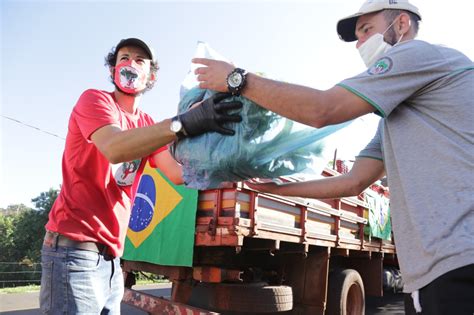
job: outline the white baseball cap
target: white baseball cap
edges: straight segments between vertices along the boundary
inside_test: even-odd
[[[411,12],[417,15],[421,21],[421,16],[419,12],[417,7],[413,5],[407,0],[367,0],[361,7],[358,12],[354,14],[344,18],[338,21],[337,26],[337,31],[342,41],[351,42],[357,40],[355,33],[355,29],[358,18],[363,15],[370,13],[376,12],[387,9],[404,10]]]

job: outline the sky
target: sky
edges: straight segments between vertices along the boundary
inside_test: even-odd
[[[204,41],[236,65],[252,72],[263,72],[272,78],[320,89],[328,89],[342,80],[365,70],[354,43],[344,43],[337,37],[336,24],[339,19],[357,12],[362,2],[357,0],[229,1],[44,1],[0,0],[0,66],[1,72],[0,101],[0,207],[22,203],[32,207],[31,199],[52,188],[59,188],[61,181],[61,163],[70,112],[83,91],[90,88],[112,91],[108,70],[104,65],[104,57],[122,38],[137,37],[147,41],[155,50],[160,66],[157,83],[153,89],[143,96],[140,107],[158,121],[174,116],[179,102],[179,87],[189,69],[198,41]],[[418,38],[436,44],[441,44],[455,48],[474,60],[474,43],[471,36],[473,3],[465,0],[419,0],[411,2],[419,7],[423,19]],[[375,115],[371,114],[357,121],[334,137],[332,143],[342,159],[352,159],[373,136],[377,122]]]

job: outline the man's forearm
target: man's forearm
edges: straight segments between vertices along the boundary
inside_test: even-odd
[[[328,109],[326,104],[324,103],[323,92],[318,90],[298,85],[281,82],[260,77],[250,72],[247,76],[247,84],[242,95],[263,107],[283,116],[310,126],[318,127],[322,127],[323,122],[327,116]]]
[[[374,182],[383,177],[385,173],[383,162],[379,160],[370,158],[357,158],[350,172],[342,175],[314,180],[305,182],[289,183],[281,185],[273,192],[276,194],[320,199],[323,198],[338,198],[358,195]]]
[[[348,174],[315,180],[305,182],[287,183],[280,185],[275,193],[288,196],[295,196],[307,198],[323,199],[326,198],[338,198],[358,195],[363,189],[352,180]]]
[[[159,148],[171,142],[176,139],[176,135],[170,131],[170,119],[168,119],[147,127],[137,128],[113,133],[104,145],[101,150],[111,163],[117,163],[129,161],[147,156]]]
[[[375,108],[362,98],[344,88],[337,86],[325,91],[318,90],[307,87],[267,79],[248,72],[246,79],[246,83],[242,90],[242,95],[265,108],[296,121],[318,128],[351,120],[368,113],[374,112]],[[235,68],[232,64],[222,61],[203,58],[194,58],[192,62],[203,65],[195,70],[200,88],[225,92],[229,91],[226,78]]]

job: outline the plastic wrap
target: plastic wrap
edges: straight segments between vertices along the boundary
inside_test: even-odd
[[[173,145],[172,153],[176,160],[183,165],[183,178],[188,187],[200,189],[220,188],[228,182],[235,182],[252,178],[265,178],[269,179],[292,175],[319,175],[329,159],[325,147],[324,138],[348,125],[350,122],[318,129],[300,124],[263,108],[243,97],[232,97],[239,100],[243,103],[243,108],[234,112],[239,112],[243,119],[241,123],[228,123],[230,127],[237,133],[233,136],[226,136],[216,133],[209,133],[193,138],[186,138]],[[181,86],[178,114],[188,110],[191,105],[203,99],[211,96],[214,92],[197,88],[198,84],[194,71],[198,65],[192,63],[190,69]],[[207,44],[203,42],[198,42],[195,57],[201,57],[219,60],[227,60]]]
[[[229,123],[229,127],[235,130],[235,136],[224,136],[214,132],[191,138],[185,138],[174,145],[172,152],[176,160],[183,165],[183,178],[188,187],[200,189],[220,188],[224,182],[235,182],[252,178],[273,178],[304,173],[313,174],[319,174],[328,160],[324,156],[324,138],[347,125],[347,123],[317,129],[300,124],[265,109],[241,96],[233,96],[243,103],[243,108],[235,111],[240,113],[243,119],[241,123]],[[179,104],[178,113],[184,112],[193,104],[212,95],[211,91],[194,88],[186,93]]]

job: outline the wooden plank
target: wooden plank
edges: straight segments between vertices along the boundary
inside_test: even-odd
[[[180,280],[190,278],[192,274],[192,268],[187,267],[167,266],[149,263],[146,262],[132,261],[127,260],[123,262],[123,271],[127,272],[136,271],[143,271],[148,272],[159,275],[163,275],[167,277],[171,280]]]
[[[135,307],[152,314],[185,315],[203,315],[220,314],[218,313],[212,312],[201,309],[176,302],[172,302],[164,298],[155,296],[125,288],[124,295],[122,301],[125,303]]]
[[[357,249],[372,252],[382,252],[395,253],[395,247],[391,242],[385,243],[372,239],[367,239],[364,234],[364,228],[367,223],[365,203],[357,197],[339,199],[317,200],[311,200],[312,204],[308,203],[308,199],[279,196],[259,193],[251,190],[243,183],[239,183],[236,187],[220,190],[205,191],[200,201],[205,203],[207,209],[216,206],[208,215],[207,220],[202,217],[197,218],[196,239],[196,246],[242,246],[242,237],[263,238],[267,237],[271,239],[286,242],[317,244],[324,244],[345,249]],[[206,232],[213,237],[203,236]],[[209,225],[206,231],[205,224]]]
[[[219,283],[225,281],[231,281],[235,282],[237,281],[241,281],[241,277],[242,271],[238,270],[232,270],[226,269],[210,266],[204,266],[200,267],[193,267],[193,279],[199,281],[210,283]]]

